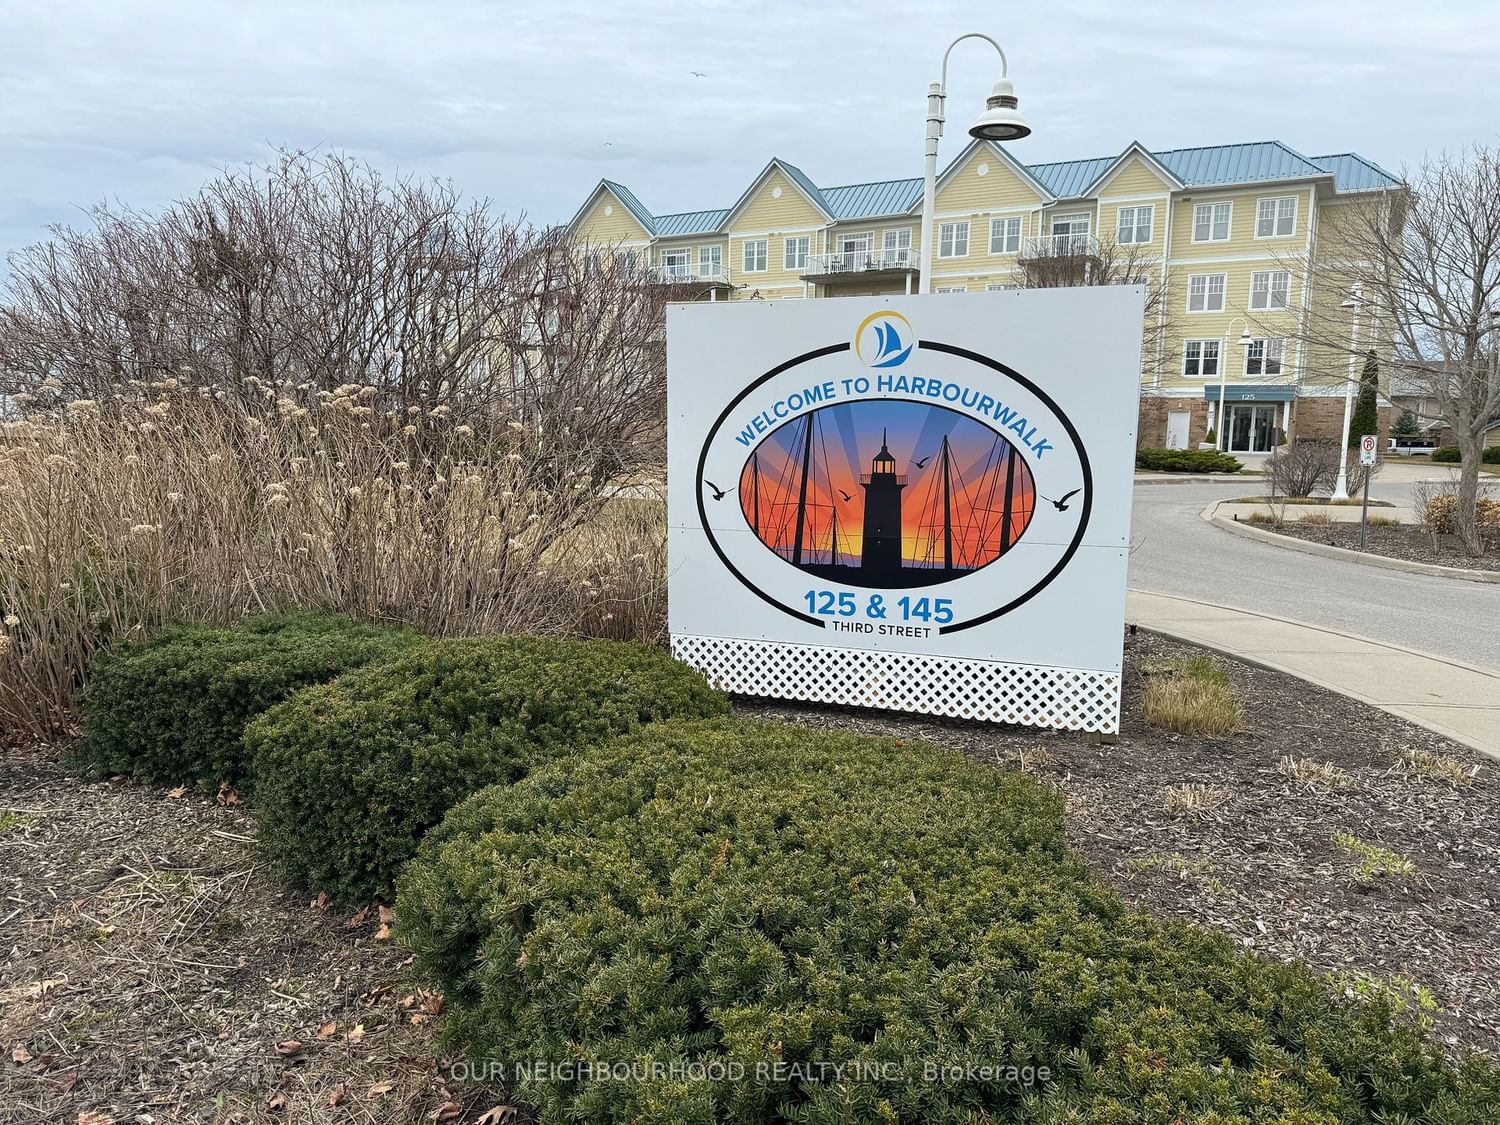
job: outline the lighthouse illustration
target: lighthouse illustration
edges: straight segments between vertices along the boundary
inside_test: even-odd
[[[896,461],[888,449],[888,432],[883,429],[881,448],[872,461],[871,473],[861,476],[860,483],[865,492],[863,530],[861,550],[862,569],[870,579],[877,581],[895,578],[902,569],[902,492],[907,483],[907,477],[896,474]]]

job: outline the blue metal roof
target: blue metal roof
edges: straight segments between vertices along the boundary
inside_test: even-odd
[[[1399,178],[1353,152],[1311,157],[1313,161],[1335,175],[1335,188],[1338,193],[1375,190],[1400,184]]]
[[[840,219],[856,219],[905,213],[915,207],[921,198],[922,182],[921,178],[911,178],[823,188],[823,195],[834,215]]]
[[[656,233],[661,237],[670,237],[718,232],[728,215],[728,208],[655,216]]]
[[[655,218],[629,189],[623,185],[606,179],[602,182],[627,208],[649,233],[656,234]]]
[[[1118,157],[1095,158],[1024,166],[1055,197],[1066,198],[1078,196],[1114,163]]]
[[[776,162],[813,201],[827,213],[834,214],[833,210],[828,204],[821,191],[804,172],[795,166],[776,158]]]
[[[1191,186],[1249,183],[1319,176],[1325,174],[1325,170],[1280,142],[1269,142],[1177,149],[1152,153],[1185,184]]]
[[[1400,179],[1357,154],[1347,153],[1307,158],[1279,141],[1148,151],[1187,187],[1264,182],[1332,175],[1337,192],[1369,191],[1397,185]],[[916,208],[921,198],[921,179],[911,178],[820,188],[797,167],[778,159],[774,161],[819,206],[838,221],[903,214]],[[605,179],[605,184],[653,236],[675,237],[719,233],[732,209],[714,209],[653,216],[625,186]],[[1111,156],[1023,166],[1055,198],[1078,198],[1121,158]]]

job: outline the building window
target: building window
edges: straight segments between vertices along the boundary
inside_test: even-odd
[[[986,291],[1009,291],[1019,289],[1021,286],[1010,284],[993,284],[986,284]]]
[[[939,256],[944,258],[968,256],[969,225],[967,221],[957,222],[944,223],[940,225]]]
[[[699,247],[699,265],[700,275],[710,278],[720,277],[723,273],[722,262],[723,249],[720,245]]]
[[[933,290],[937,293],[960,293],[968,291],[966,286],[938,286]]]
[[[1195,204],[1192,242],[1204,242],[1227,241],[1230,237],[1232,204],[1228,202]]]
[[[1252,273],[1250,297],[1250,307],[1254,310],[1279,310],[1288,308],[1289,288],[1289,271],[1257,271]]]
[[[1003,218],[1001,219],[992,219],[990,225],[990,242],[989,251],[991,255],[1017,254],[1020,248],[1021,218]]]
[[[1226,275],[1222,273],[1189,275],[1187,311],[1191,313],[1204,312],[1220,312],[1224,310]]]
[[[1277,338],[1257,338],[1252,340],[1246,349],[1245,370],[1246,376],[1280,376],[1284,369],[1284,340]]]
[[[675,278],[687,278],[691,271],[691,249],[677,249],[675,250],[663,250],[660,255],[660,263],[662,272],[665,276]]]
[[[1142,244],[1151,242],[1154,219],[1154,204],[1131,207],[1121,207],[1118,212],[1117,221],[1117,241],[1122,244]]]
[[[784,238],[783,242],[784,258],[784,269],[789,270],[800,270],[806,267],[810,244],[810,237],[806,236]]]
[[[912,245],[912,229],[908,228],[888,229],[883,232],[883,254],[884,264],[905,266],[913,264]]]
[[[1185,377],[1213,377],[1219,374],[1220,340],[1214,339],[1185,341],[1184,362],[1183,372]]]
[[[1295,196],[1266,198],[1257,201],[1256,238],[1287,237],[1294,233],[1296,220],[1297,200]]]
[[[743,245],[743,268],[746,273],[765,272],[768,268],[768,240],[747,240]]]

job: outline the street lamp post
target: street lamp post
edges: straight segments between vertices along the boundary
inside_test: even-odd
[[[954,40],[944,53],[939,82],[931,84],[928,91],[920,257],[920,291],[926,293],[932,290],[931,270],[933,257],[935,194],[938,148],[944,125],[948,59],[954,47],[965,39],[978,38],[990,43],[1000,55],[1003,76],[995,84],[984,111],[969,131],[974,138],[1001,141],[1023,138],[1032,132],[1017,108],[1018,102],[1008,76],[1008,64],[1003,50],[993,38],[980,33],[967,33]]]
[[[1216,440],[1215,445],[1217,449],[1227,450],[1228,442],[1226,427],[1226,401],[1228,346],[1229,331],[1237,320],[1243,323],[1242,332],[1238,342],[1246,356],[1253,342],[1248,330],[1248,322],[1246,318],[1237,316],[1231,319],[1225,327],[1219,359],[1220,390],[1215,422]]]
[[[1347,457],[1350,437],[1356,364],[1358,356],[1358,335],[1360,312],[1364,304],[1361,285],[1356,284],[1340,306],[1352,310],[1349,369],[1345,391],[1341,442],[1338,451],[1339,468],[1331,499],[1335,501],[1348,499],[1347,482]]]

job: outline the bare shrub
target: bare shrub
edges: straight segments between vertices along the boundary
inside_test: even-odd
[[[1432,538],[1435,545],[1438,535],[1455,534],[1455,516],[1460,504],[1460,483],[1455,479],[1437,481],[1421,481],[1413,486],[1413,496],[1417,514],[1423,528]],[[1479,485],[1475,500],[1475,517],[1477,529],[1482,541],[1489,539],[1500,539],[1500,502],[1494,499],[1485,485]]]
[[[1168,812],[1194,814],[1206,812],[1224,803],[1229,797],[1229,791],[1222,786],[1185,783],[1166,788],[1162,792],[1163,805]]]
[[[72,695],[90,655],[102,644],[176,621],[230,622],[247,613],[298,607],[334,607],[364,619],[407,624],[434,635],[523,631],[655,638],[661,636],[664,516],[651,494],[623,501],[595,484],[615,463],[613,450],[585,435],[546,448],[550,432],[502,409],[464,423],[446,406],[382,405],[375,387],[350,384],[334,390],[254,383],[264,406],[251,409],[168,379],[111,401],[77,400],[58,412],[0,425],[0,735],[13,740],[54,737],[72,724]]]
[[[1331,491],[1337,478],[1338,468],[1338,452],[1335,444],[1322,441],[1302,439],[1281,447],[1266,461],[1264,470],[1274,494],[1295,498],[1307,497],[1316,493]]]
[[[1345,788],[1352,784],[1352,778],[1349,773],[1330,762],[1322,762],[1310,757],[1297,757],[1288,755],[1279,758],[1278,769],[1283,775],[1311,786],[1336,789]]]
[[[1244,725],[1243,707],[1235,695],[1222,668],[1212,658],[1203,656],[1176,663],[1168,673],[1150,676],[1143,691],[1142,710],[1147,722],[1171,731],[1215,737],[1225,736],[1241,730]]]
[[[1322,511],[1310,511],[1300,516],[1297,522],[1311,526],[1330,526],[1335,522],[1330,512]]]

